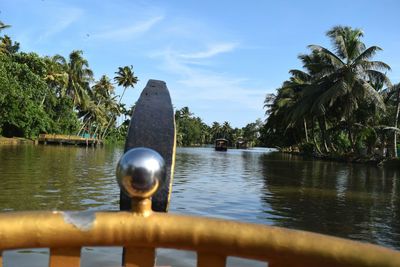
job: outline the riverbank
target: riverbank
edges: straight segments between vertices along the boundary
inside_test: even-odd
[[[0,145],[11,145],[28,144],[33,144],[36,142],[33,140],[17,137],[14,137],[10,138],[0,136]]]
[[[347,163],[358,163],[377,166],[394,167],[400,167],[400,158],[385,158],[381,156],[377,155],[363,156],[353,154],[339,155],[333,155],[319,154],[315,153],[311,155],[308,155],[302,152],[294,151],[288,151],[280,150],[281,153],[301,156],[315,159],[320,160],[329,161],[333,161]]]

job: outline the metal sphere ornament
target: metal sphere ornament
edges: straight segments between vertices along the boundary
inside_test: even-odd
[[[139,147],[128,150],[120,159],[117,166],[117,180],[122,191],[131,197],[142,198],[147,198],[154,194],[162,185],[166,178],[166,165],[164,160],[159,153],[151,149],[142,147]]]

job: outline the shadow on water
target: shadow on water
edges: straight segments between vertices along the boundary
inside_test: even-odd
[[[272,215],[272,219],[275,225],[291,228],[311,231],[375,243],[398,249],[400,248],[399,187],[399,171],[394,169],[388,169],[358,164],[348,164],[320,161],[307,161],[292,155],[275,154],[266,154],[260,157],[260,163],[263,167],[264,184],[262,200],[267,207],[266,212]]]

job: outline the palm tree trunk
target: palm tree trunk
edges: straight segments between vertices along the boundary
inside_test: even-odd
[[[106,127],[106,129],[105,129],[101,138],[103,139],[107,136],[107,132],[109,128],[110,127],[112,122],[114,118],[112,116]]]
[[[400,89],[399,87],[397,91],[396,106],[396,112],[395,116],[394,127],[397,128],[398,126],[398,121],[400,110]],[[394,130],[393,143],[393,152],[394,157],[397,157],[397,132],[398,131]]]
[[[319,125],[320,127],[322,138],[322,144],[325,152],[329,153],[329,149],[327,143],[326,125],[326,121],[324,117],[320,117],[318,120]]]
[[[40,107],[43,107],[47,94],[45,94],[41,102]]]
[[[86,121],[87,122],[84,122],[82,126],[79,130],[77,134],[79,136],[81,132],[90,120],[91,119],[91,115]]]
[[[315,147],[318,153],[321,154],[321,151],[318,143],[316,139],[315,132],[315,121],[313,116],[311,119],[312,124],[311,129],[311,137],[313,141]]]
[[[347,123],[348,137],[350,142],[351,148],[351,152],[354,152],[355,150],[355,145],[354,138],[352,130],[352,126],[350,122],[349,118],[347,119]]]
[[[111,117],[104,132],[103,133],[101,138],[103,139],[107,136],[107,132],[113,120],[113,117]],[[120,104],[125,92],[127,87],[126,88],[125,86],[122,94],[119,100],[118,105]]]
[[[304,117],[303,120],[304,128],[306,141],[308,144],[309,141],[307,129],[307,125],[306,120]]]
[[[124,87],[123,93],[122,94],[119,100],[118,104],[120,104],[125,92],[127,88],[128,87]]]

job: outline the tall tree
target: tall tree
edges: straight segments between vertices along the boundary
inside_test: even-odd
[[[85,107],[90,98],[89,99],[88,93],[90,90],[90,83],[93,79],[93,73],[89,66],[88,61],[82,56],[83,52],[80,50],[75,50],[70,53],[68,62],[66,64],[67,69],[68,81],[66,90],[66,94],[72,97],[74,103],[77,107],[81,109],[85,109]]]
[[[315,99],[315,105],[330,108],[334,107],[340,108],[339,115],[346,121],[348,134],[349,139],[353,149],[355,144],[355,137],[353,136],[352,117],[353,112],[358,109],[360,102],[367,101],[374,104],[381,109],[385,109],[383,99],[371,84],[376,81],[381,81],[390,86],[390,81],[384,72],[391,69],[385,62],[369,60],[382,48],[376,46],[372,46],[367,48],[361,40],[363,33],[360,29],[353,29],[350,27],[337,26],[328,31],[327,35],[331,40],[335,52],[333,52],[319,45],[310,45],[309,47],[313,52],[318,54],[327,64],[321,71],[319,75],[318,84],[321,89],[318,98]]]
[[[134,74],[133,69],[133,65],[129,66],[119,67],[117,72],[115,72],[116,76],[115,75],[114,79],[117,83],[118,86],[123,86],[124,89],[122,94],[119,100],[119,104],[120,103],[124,95],[127,88],[130,87],[134,88],[134,87],[138,81],[138,79]]]

